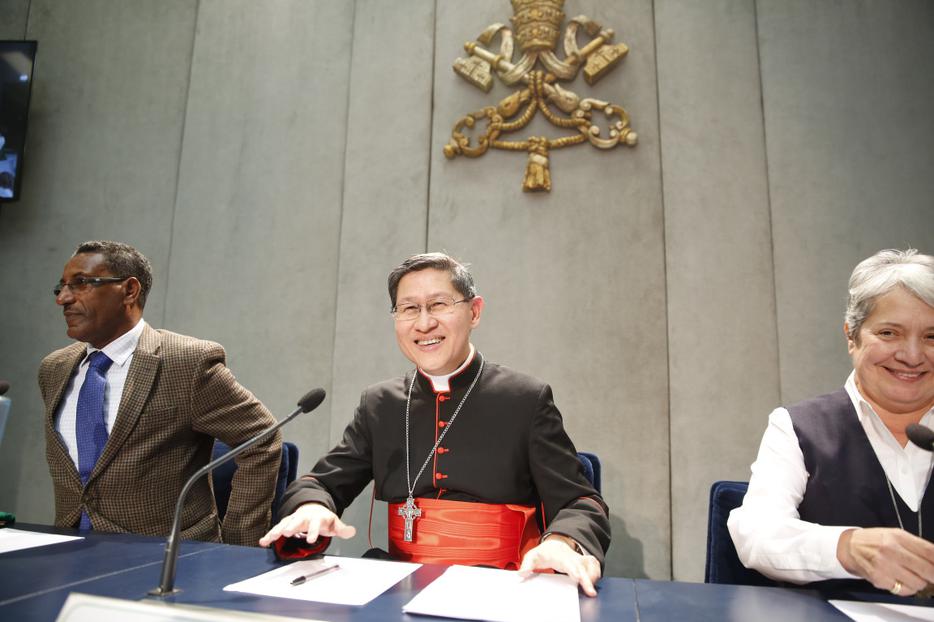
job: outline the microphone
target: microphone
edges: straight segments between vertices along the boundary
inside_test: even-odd
[[[907,436],[912,443],[928,452],[934,450],[934,430],[925,426],[918,424],[910,424],[906,429]]]
[[[9,389],[10,388],[10,384],[9,382],[4,380],[0,380],[0,396],[4,395]]]
[[[160,585],[148,592],[152,596],[165,596],[179,592],[174,587],[178,550],[180,543],[179,533],[183,503],[189,491],[195,482],[201,477],[262,441],[295,418],[299,414],[310,412],[319,406],[325,398],[326,393],[321,387],[307,392],[299,401],[296,409],[284,419],[204,466],[192,475],[182,489],[176,507],[172,528],[166,542],[165,553],[161,574]]]

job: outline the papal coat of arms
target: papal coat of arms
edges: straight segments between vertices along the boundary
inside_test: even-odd
[[[624,43],[611,44],[615,32],[582,15],[571,19],[564,29],[563,58],[559,58],[556,51],[565,16],[563,10],[564,0],[512,0],[513,12],[511,27],[498,23],[490,25],[473,41],[465,43],[468,58],[458,58],[453,65],[454,71],[473,85],[488,93],[492,87],[494,74],[508,86],[522,83],[524,87],[503,99],[498,104],[464,116],[455,123],[450,141],[444,148],[445,157],[452,159],[459,155],[478,158],[491,148],[527,152],[528,158],[522,189],[527,192],[550,191],[549,151],[588,141],[599,149],[611,149],[622,143],[631,147],[637,144],[638,136],[630,126],[628,113],[620,106],[593,98],[583,98],[558,84],[575,80],[582,67],[586,83],[593,85],[614,68],[629,52]],[[539,111],[554,126],[569,132],[559,137],[530,136],[523,140],[507,140],[503,137],[525,128]],[[498,54],[489,50],[497,36],[500,42]],[[520,57],[515,59],[514,40],[519,43]],[[583,47],[578,46],[578,36],[589,39]],[[605,126],[600,127],[595,116],[604,118]]]

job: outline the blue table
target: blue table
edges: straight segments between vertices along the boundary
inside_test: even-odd
[[[146,593],[158,584],[165,539],[121,534],[91,533],[85,539],[0,555],[0,620],[54,620],[71,591],[132,600],[151,599]],[[667,622],[673,620],[711,621],[770,620],[813,622],[848,620],[814,591],[643,580],[606,577],[600,582],[598,598],[580,597],[581,622]],[[349,607],[223,591],[223,586],[263,573],[281,565],[268,550],[212,543],[183,542],[175,585],[182,591],[164,599],[168,602],[306,618],[359,622],[394,620],[416,621],[429,619],[401,613],[402,606],[444,571],[444,566],[426,565],[363,607]],[[60,533],[76,532],[29,525],[19,528]]]
[[[9,615],[7,611],[28,612],[39,602],[44,605],[35,611],[51,611],[50,615],[36,615],[35,619],[54,619],[69,591],[84,591],[83,585],[100,581],[108,581],[134,570],[152,573],[156,585],[164,554],[165,538],[120,534],[93,534],[86,538],[52,545],[0,554],[0,620],[34,619],[32,615],[21,617]],[[180,547],[180,565],[189,559],[214,549],[223,549],[223,544],[187,541]],[[19,529],[49,533],[78,535],[76,530],[65,530],[36,525],[14,525]],[[60,601],[55,601],[59,592],[65,592]],[[23,609],[17,603],[23,603]]]
[[[777,622],[802,622],[845,621],[850,619],[831,605],[816,591],[810,590],[766,587],[635,580],[638,597],[638,609],[641,622],[658,622],[670,620],[689,620],[693,622],[710,622],[743,621],[766,622],[773,620]]]

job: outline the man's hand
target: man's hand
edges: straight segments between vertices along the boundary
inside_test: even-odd
[[[551,569],[565,574],[575,579],[580,587],[586,595],[593,597],[597,595],[594,585],[601,576],[600,565],[596,558],[590,555],[582,555],[577,552],[569,538],[560,534],[552,534],[541,543],[526,554],[519,569],[519,573],[529,577],[535,570]]]
[[[934,582],[934,544],[900,529],[892,528],[864,528],[844,531],[837,544],[837,556],[846,571],[864,578],[877,588],[889,591],[896,595],[907,596],[914,594]]]
[[[265,534],[259,541],[260,546],[267,547],[281,537],[291,537],[302,533],[309,544],[313,543],[321,536],[334,536],[346,539],[354,536],[356,531],[354,527],[344,524],[338,516],[322,505],[317,503],[308,503],[301,506],[293,513],[283,519]]]

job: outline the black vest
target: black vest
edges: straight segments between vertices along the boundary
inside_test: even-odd
[[[897,516],[884,471],[859,421],[851,400],[844,388],[835,392],[808,400],[787,408],[804,458],[804,465],[809,475],[803,498],[798,508],[801,520],[824,525],[849,525],[861,527],[898,527],[900,516],[906,531],[918,534],[918,514],[909,509],[893,487],[894,498],[898,508]],[[929,481],[921,506],[923,532],[929,541],[934,536],[934,495]],[[864,581],[823,581],[827,587],[870,589],[871,585]]]

